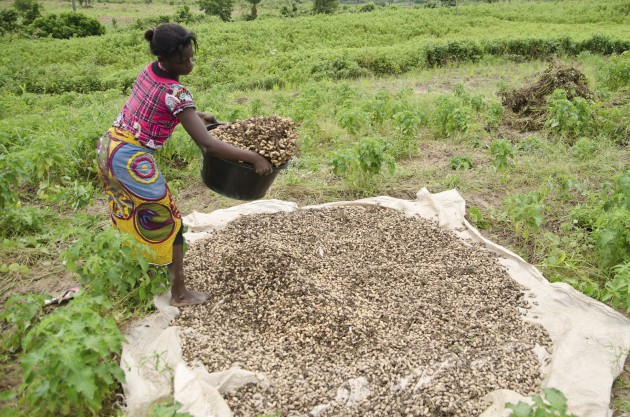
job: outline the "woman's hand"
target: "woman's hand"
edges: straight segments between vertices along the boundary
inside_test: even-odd
[[[198,117],[201,118],[204,123],[205,124],[216,123],[218,122],[214,115],[213,115],[209,113],[201,112],[197,112]]]
[[[272,167],[270,162],[265,158],[261,156],[260,155],[258,159],[257,157],[254,163],[255,172],[259,175],[267,175],[271,173],[272,171]]]

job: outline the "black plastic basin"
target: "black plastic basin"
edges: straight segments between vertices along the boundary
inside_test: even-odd
[[[278,174],[286,165],[286,164],[273,168],[272,174],[264,175],[258,175],[255,171],[254,166],[250,164],[227,160],[206,154],[203,159],[203,164],[201,172],[201,176],[205,185],[212,190],[220,194],[230,198],[249,201],[262,198],[266,193]]]

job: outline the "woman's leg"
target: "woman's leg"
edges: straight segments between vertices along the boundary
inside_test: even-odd
[[[185,286],[185,282],[183,266],[183,244],[174,244],[173,247],[172,263],[168,265],[168,269],[171,285],[171,299],[170,304],[179,307],[205,303],[208,297],[206,294],[199,292],[188,291]]]

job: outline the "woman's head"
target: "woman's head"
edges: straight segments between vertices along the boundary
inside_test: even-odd
[[[152,29],[148,29],[145,33],[144,37],[149,43],[151,53],[156,56],[169,72],[175,75],[185,75],[191,72],[193,67],[192,58],[197,48],[197,39],[194,33],[177,24],[171,23],[163,23]]]

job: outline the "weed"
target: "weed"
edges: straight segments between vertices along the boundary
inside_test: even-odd
[[[618,90],[623,87],[630,86],[630,53],[627,51],[619,55],[612,55],[608,63],[599,69],[598,77],[603,86],[613,91]]]
[[[500,139],[492,142],[490,146],[490,153],[493,158],[492,162],[495,169],[503,169],[507,168],[512,164],[512,160],[514,156],[512,143],[509,141],[504,139]]]
[[[488,227],[488,223],[485,219],[483,214],[478,208],[474,207],[470,207],[468,213],[468,217],[470,221],[476,228],[481,229],[485,229]]]
[[[16,207],[6,208],[0,218],[0,236],[8,237],[21,236],[25,236],[39,233],[45,230],[48,226],[50,221],[55,217],[53,212],[49,209],[43,209],[36,206],[24,206],[20,205]]]
[[[630,261],[627,262],[618,264],[612,268],[613,278],[605,284],[606,293],[603,297],[602,300],[606,302],[610,302],[615,309],[620,307],[624,309],[626,313],[630,313]]]
[[[87,287],[92,294],[104,295],[117,302],[125,301],[125,307],[132,309],[148,305],[154,296],[164,291],[168,283],[164,270],[152,270],[146,258],[152,253],[149,247],[136,241],[129,235],[112,228],[108,228],[95,235],[86,233],[79,237],[73,245],[62,253],[61,257],[69,271],[79,273],[81,285]]]
[[[0,315],[0,323],[4,323],[2,335],[2,343],[0,351],[5,351],[14,352],[21,348],[23,338],[36,322],[36,318],[41,312],[44,305],[44,296],[29,294],[18,294],[9,298],[5,304],[4,309]]]
[[[450,158],[449,163],[450,168],[454,170],[467,170],[472,168],[473,164],[471,160],[468,156],[455,156]]]
[[[630,261],[630,228],[627,227],[630,223],[630,210],[622,208],[616,207],[601,214],[595,222],[593,233],[597,250],[599,255],[600,265],[604,270],[608,270],[619,264]]]
[[[148,413],[148,417],[192,417],[192,415],[186,412],[180,412],[181,404],[177,403],[170,405],[168,404],[158,403],[151,406]]]
[[[367,192],[373,191],[374,183],[374,176],[381,173],[383,167],[387,167],[393,173],[395,166],[395,159],[387,152],[386,147],[382,138],[368,137],[363,139],[351,148],[335,151],[330,158],[330,164],[333,168],[334,174],[342,177],[346,180],[354,187]]]
[[[97,415],[102,406],[104,400],[119,383],[123,382],[124,376],[122,370],[114,360],[115,356],[120,354],[123,337],[115,321],[108,314],[111,307],[105,297],[78,296],[69,306],[55,310],[40,321],[26,336],[23,341],[24,354],[21,358],[21,363],[24,374],[24,382],[20,389],[20,404],[30,410],[30,415],[49,415],[74,416]]]
[[[589,102],[585,99],[581,97],[575,97],[571,102],[567,97],[566,91],[561,89],[557,89],[547,98],[547,116],[546,125],[554,132],[566,137],[575,137],[585,135],[591,132],[593,124],[593,111]]]
[[[437,107],[434,118],[434,122],[440,135],[444,137],[448,137],[458,132],[466,132],[470,127],[473,120],[473,110],[459,97],[448,95],[441,95],[436,102]]]
[[[586,160],[592,157],[597,150],[597,145],[592,139],[584,138],[580,138],[575,142],[571,148],[572,154],[577,158],[581,160]]]
[[[24,164],[26,160],[19,158],[11,158],[10,155],[5,154],[6,150],[1,144],[0,147],[0,151],[4,151],[0,155],[0,210],[19,201],[18,194],[16,189],[21,181],[27,180],[28,176]]]
[[[349,109],[340,111],[337,117],[337,122],[340,126],[353,135],[357,135],[361,130],[368,122],[367,115],[363,112],[359,110],[352,110]]]
[[[541,233],[542,227],[545,223],[545,218],[544,214],[545,206],[543,202],[546,194],[539,192],[530,192],[530,193],[508,196],[504,201],[507,212],[507,216],[514,229],[517,234],[525,239],[529,238],[531,234]]]
[[[542,388],[543,396],[532,396],[533,406],[521,401],[517,404],[507,403],[505,407],[513,410],[509,417],[575,417],[577,416],[567,414],[567,403],[566,398],[562,392],[554,388]]]

